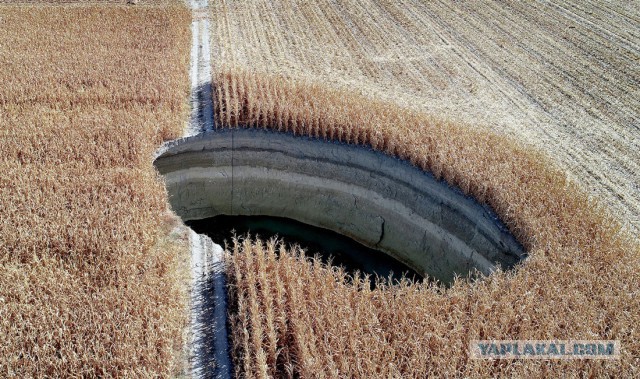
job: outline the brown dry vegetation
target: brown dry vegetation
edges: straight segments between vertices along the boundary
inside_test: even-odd
[[[468,2],[406,0],[389,1],[369,0],[258,0],[238,1],[221,0],[212,3],[212,53],[215,71],[222,72],[228,66],[317,83],[358,93],[455,121],[484,126],[513,137],[547,154],[590,194],[610,206],[623,224],[640,233],[640,75],[637,64],[640,59],[640,8],[634,2],[620,1],[608,2],[565,0],[549,3],[524,1]]]
[[[478,283],[460,281],[448,290],[422,285],[406,285],[373,291],[346,283],[342,274],[290,255],[273,256],[274,245],[248,241],[234,245],[229,262],[231,293],[237,307],[234,313],[234,352],[239,376],[254,377],[298,375],[305,377],[412,377],[425,375],[479,377],[495,375],[521,377],[638,377],[640,363],[639,322],[640,245],[632,224],[637,222],[637,174],[638,134],[632,123],[637,116],[632,86],[605,86],[606,76],[593,76],[589,85],[603,86],[602,98],[617,102],[610,106],[610,118],[588,118],[595,136],[587,137],[569,109],[582,114],[598,113],[571,94],[584,96],[569,83],[552,77],[532,84],[501,79],[501,62],[487,68],[488,57],[461,62],[450,72],[431,60],[437,49],[417,50],[412,61],[401,43],[433,30],[423,17],[433,16],[423,3],[406,1],[396,8],[389,2],[372,2],[364,6],[350,2],[221,2],[212,13],[214,32],[213,55],[220,58],[214,66],[215,103],[218,126],[264,127],[362,144],[407,159],[491,206],[530,252],[530,258],[514,272],[496,274]],[[623,353],[619,361],[530,361],[490,362],[469,360],[467,346],[472,339],[620,339]],[[454,111],[434,112],[427,104],[450,101],[465,79],[488,90],[496,84],[511,90],[501,101],[523,101],[521,107],[485,108],[514,122],[511,127],[479,118],[480,125],[460,122],[465,111],[469,121],[479,114],[463,105]],[[534,101],[529,98],[544,98],[562,121],[539,122],[541,113],[525,112]],[[590,186],[610,207],[604,208],[591,199],[584,186]],[[403,17],[406,36],[385,24]],[[427,89],[449,76],[441,89],[419,96],[412,92]],[[388,6],[401,13],[371,18],[371,13]],[[392,53],[381,67],[374,51],[385,48]],[[619,81],[635,74],[621,59]],[[469,91],[466,96],[486,105],[493,99]],[[567,59],[563,79],[581,64]],[[477,64],[481,73],[469,78],[461,73]],[[580,56],[607,64],[613,56]],[[543,62],[559,58],[556,50],[540,56]],[[443,71],[421,79],[431,65]],[[486,36],[484,48],[498,41],[496,36]],[[549,158],[530,148],[532,144],[553,155]],[[551,83],[565,89],[556,99]],[[531,17],[553,9],[537,7]],[[494,74],[491,80],[481,74],[485,68]],[[525,66],[520,73],[523,79],[530,78]],[[612,217],[611,208],[621,212],[621,217]],[[505,41],[512,46],[522,46],[518,41]],[[395,89],[382,84],[399,82]],[[599,165],[604,160],[616,170]],[[545,25],[537,27],[548,37]],[[578,40],[575,48],[587,48]],[[460,30],[449,26],[450,34]]]
[[[94,376],[145,377],[168,376],[180,366],[186,300],[184,292],[184,248],[171,233],[175,221],[168,211],[166,193],[151,164],[153,153],[162,140],[180,136],[187,117],[189,30],[190,13],[182,7],[135,10],[117,7],[25,7],[0,6],[0,377],[43,377]]]
[[[437,375],[441,376],[590,377],[639,377],[640,246],[607,212],[589,200],[584,187],[621,214],[621,222],[637,230],[638,204],[637,72],[630,66],[637,58],[637,10],[614,3],[546,7],[531,3],[451,4],[413,1],[286,1],[218,1],[212,9],[215,100],[218,126],[248,126],[272,128],[371,145],[376,149],[408,159],[492,206],[532,255],[515,273],[498,273],[478,283],[459,282],[446,291],[433,286],[407,284],[374,290],[346,281],[343,273],[303,260],[295,250],[274,256],[275,244],[248,240],[236,244],[228,265],[234,311],[234,352],[239,376],[369,377]],[[185,300],[176,243],[163,189],[151,167],[152,154],[160,141],[178,136],[186,118],[187,64],[189,44],[188,12],[181,8],[136,10],[116,7],[26,8],[2,6],[0,16],[0,376],[167,376],[178,366]],[[468,340],[485,338],[556,339],[620,339],[624,355],[619,361],[519,362],[472,361],[467,358]],[[568,173],[553,168],[549,160],[523,144],[538,146]],[[503,134],[499,135],[463,121],[483,124]],[[624,27],[610,30],[610,21]]]
[[[135,8],[146,7],[158,7],[175,6],[176,2],[175,0],[140,0],[135,4],[129,2],[133,0],[0,0],[0,4],[16,6],[39,6],[48,7],[57,5],[61,5],[66,7],[75,6],[82,7],[86,6],[107,5],[129,5],[127,6],[136,5]]]
[[[234,299],[258,299],[256,303],[238,304],[234,332],[239,376],[255,377],[279,369],[278,376],[291,371],[307,377],[337,376],[348,377],[395,376],[410,377],[424,373],[480,377],[490,375],[542,378],[551,374],[626,377],[639,376],[640,332],[636,327],[640,305],[640,244],[602,207],[596,204],[544,156],[492,132],[440,120],[387,103],[309,83],[239,71],[228,71],[216,78],[218,119],[222,125],[264,127],[367,145],[405,159],[459,187],[481,201],[490,204],[531,255],[515,272],[495,274],[480,283],[459,282],[447,290],[424,286],[404,286],[372,293],[344,283],[343,277],[314,265],[314,269],[288,258],[272,259],[270,269],[260,259],[260,242],[235,245],[229,275]],[[489,363],[467,359],[467,343],[474,339],[620,339],[624,356],[617,362],[594,361]],[[274,293],[288,300],[274,300]],[[274,351],[289,355],[274,357]]]
[[[447,291],[425,284],[400,283],[390,287],[379,285],[372,291],[368,280],[354,280],[341,271],[305,257],[296,249],[287,249],[280,245],[245,239],[235,244],[227,257],[232,300],[236,306],[231,316],[234,361],[237,376],[251,378],[278,377],[408,378],[437,377],[514,377],[518,378],[551,377],[613,377],[628,378],[637,377],[637,344],[631,345],[638,336],[631,325],[624,325],[635,317],[629,312],[634,305],[624,308],[595,310],[589,307],[601,304],[603,297],[600,289],[605,280],[596,284],[600,288],[592,294],[598,299],[583,303],[590,294],[578,293],[576,299],[560,290],[566,283],[573,290],[572,278],[558,282],[559,268],[540,286],[538,277],[545,270],[541,265],[518,277],[500,274],[490,280],[470,286],[460,283]],[[469,340],[481,338],[565,338],[571,336],[581,336],[586,338],[621,337],[626,352],[622,361],[514,361],[494,362],[469,360],[466,354]],[[552,309],[536,303],[551,300],[561,301]],[[604,301],[625,305],[618,298]]]

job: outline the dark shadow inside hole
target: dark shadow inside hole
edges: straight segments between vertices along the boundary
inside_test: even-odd
[[[249,233],[254,236],[259,235],[261,239],[266,240],[275,237],[282,239],[286,245],[299,245],[309,257],[317,254],[325,264],[330,262],[335,266],[342,266],[351,276],[357,271],[371,275],[373,285],[376,276],[383,278],[390,278],[394,283],[403,277],[416,281],[421,281],[422,277],[416,272],[407,266],[383,252],[369,248],[347,237],[336,232],[302,223],[288,218],[265,216],[235,216],[221,215],[215,217],[198,220],[189,221],[185,223],[197,233],[207,235],[217,244],[224,246],[225,240],[230,243],[234,232],[239,236]]]

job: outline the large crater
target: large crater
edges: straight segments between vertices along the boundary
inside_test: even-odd
[[[383,252],[402,262],[420,274],[448,283],[457,275],[465,276],[475,269],[488,276],[498,265],[505,269],[511,268],[525,256],[524,250],[492,211],[444,182],[403,161],[364,147],[259,129],[221,129],[170,142],[164,146],[154,163],[159,172],[164,176],[172,208],[185,221],[201,220],[221,215],[260,216],[283,217],[330,230],[351,238],[366,246]]]

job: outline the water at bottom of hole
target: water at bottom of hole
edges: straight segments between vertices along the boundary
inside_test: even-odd
[[[398,280],[404,276],[413,280],[419,281],[423,278],[412,269],[383,252],[369,248],[341,234],[286,218],[266,216],[232,216],[223,215],[214,217],[186,222],[196,233],[208,235],[215,243],[225,246],[225,241],[230,244],[234,230],[238,237],[249,233],[253,236],[258,236],[263,240],[268,240],[273,237],[277,237],[285,242],[287,246],[297,244],[310,256],[317,254],[324,263],[331,261],[331,265],[344,267],[349,274],[359,271],[371,275],[373,281],[376,276]]]

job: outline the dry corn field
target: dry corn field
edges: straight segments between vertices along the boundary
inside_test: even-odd
[[[268,128],[360,144],[406,159],[491,206],[526,249],[530,257],[514,271],[496,273],[475,283],[461,278],[448,289],[432,283],[381,283],[371,290],[366,279],[349,277],[343,270],[323,264],[294,247],[250,237],[235,239],[226,252],[232,355],[236,377],[368,378],[413,377],[640,377],[640,239],[639,23],[640,8],[632,2],[479,2],[339,0],[209,0],[215,126]],[[161,142],[182,136],[188,116],[190,10],[169,0],[143,1],[136,7],[119,6],[127,1],[57,1],[64,4],[31,6],[38,1],[18,1],[0,6],[0,377],[169,377],[184,374],[186,355],[188,256],[184,230],[168,207],[166,190],[151,163]],[[618,360],[472,360],[467,347],[473,339],[621,340],[622,352]]]
[[[609,205],[622,222],[636,232],[640,232],[640,71],[637,66],[640,59],[640,8],[635,2],[617,1],[607,4],[591,1],[480,2],[345,0],[328,1],[260,0],[237,1],[221,0],[212,3],[212,52],[215,73],[237,68],[343,89],[448,119],[486,127],[512,137],[546,153],[590,194]]]
[[[638,7],[624,3],[475,3],[354,1],[216,1],[212,11],[212,51],[217,125],[263,127],[363,144],[409,160],[493,207],[527,249],[531,257],[514,272],[498,273],[476,284],[461,280],[450,289],[408,284],[373,291],[345,280],[344,273],[303,259],[295,250],[274,255],[277,246],[248,238],[229,247],[228,265],[232,308],[233,352],[238,377],[422,377],[426,374],[466,377],[638,377],[640,365],[637,322],[640,308],[639,183],[640,134],[638,130]],[[619,361],[475,361],[468,356],[468,341],[476,339],[572,339],[620,339],[623,353]]]
[[[186,7],[135,10],[109,6],[35,7],[0,6],[0,377],[147,377],[168,376],[182,369],[182,336],[186,319],[184,286],[186,249],[179,236],[170,234],[176,221],[168,209],[166,192],[150,161],[162,140],[180,136],[187,118],[189,30],[190,15]]]
[[[369,293],[344,283],[344,278],[316,265],[311,268],[298,259],[296,274],[282,273],[296,259],[274,259],[270,269],[254,257],[261,250],[245,244],[233,247],[229,276],[231,297],[239,302],[233,315],[236,369],[239,377],[289,376],[296,377],[420,377],[424,372],[446,377],[483,377],[497,375],[508,377],[545,377],[554,373],[569,377],[637,376],[640,366],[637,321],[640,304],[640,248],[637,237],[627,232],[606,208],[597,205],[546,157],[498,134],[398,109],[396,105],[312,85],[236,72],[219,76],[219,98],[219,122],[231,124],[248,124],[370,145],[377,149],[409,160],[491,206],[525,246],[531,256],[514,272],[494,274],[479,284],[461,280],[449,289],[414,285]],[[596,360],[492,362],[470,360],[466,345],[473,339],[543,339],[619,339],[624,347],[621,360],[605,362]],[[370,337],[343,341],[351,336]],[[274,293],[287,299],[273,300]],[[390,304],[392,310],[375,305]],[[344,297],[354,299],[346,304]]]

